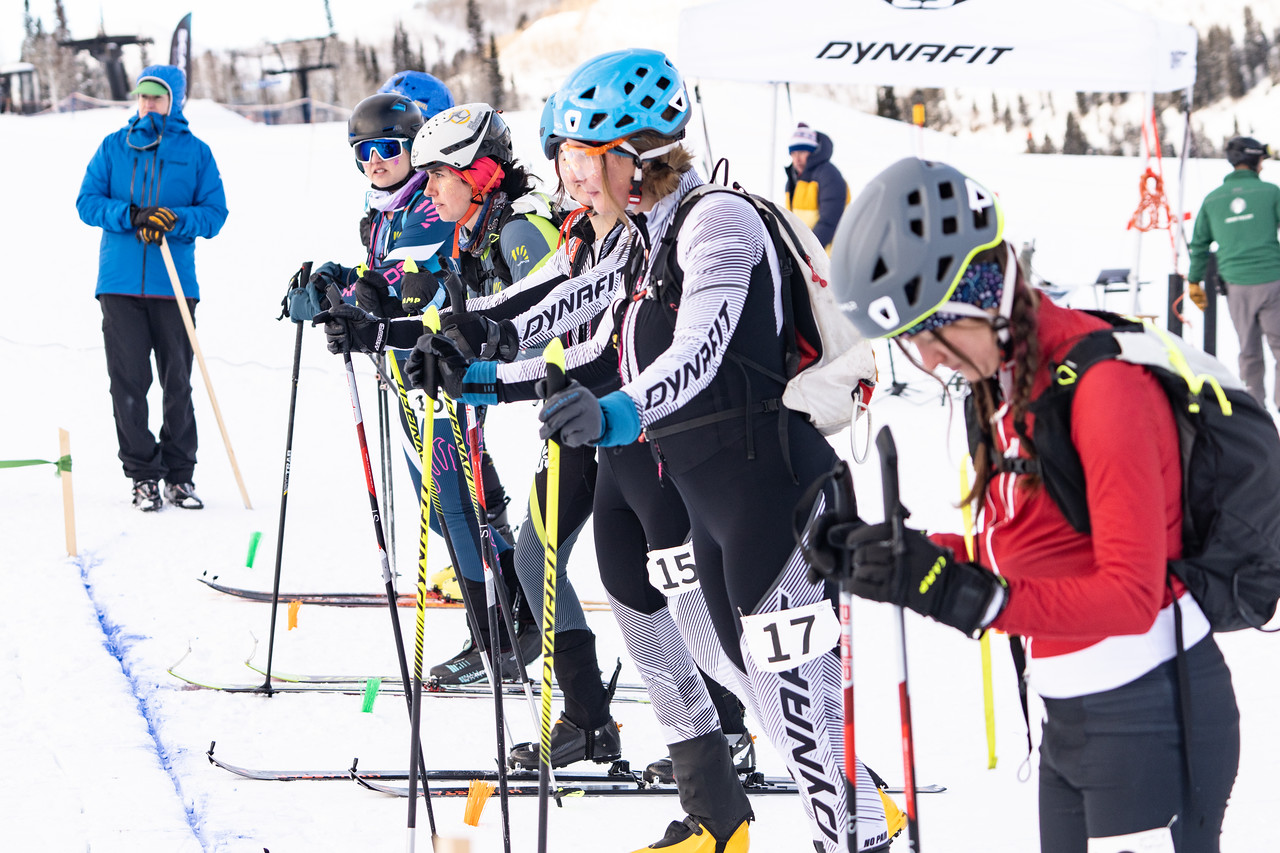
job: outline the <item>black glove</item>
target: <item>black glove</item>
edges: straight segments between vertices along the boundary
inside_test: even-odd
[[[481,315],[464,311],[449,314],[442,319],[441,333],[452,339],[464,356],[474,359],[493,360],[509,363],[518,356],[520,347],[519,335],[512,321],[504,320],[496,322]]]
[[[464,393],[464,378],[473,360],[466,357],[451,338],[441,334],[422,336],[414,351],[425,344],[436,359],[439,385],[451,399],[462,400]]]
[[[373,218],[381,212],[371,207],[359,222],[359,233],[362,246],[369,251],[371,236]]]
[[[432,400],[436,398],[439,385],[439,377],[436,361],[436,356],[431,349],[432,333],[428,332],[420,337],[411,352],[406,363],[404,373],[410,388],[423,389]]]
[[[903,529],[904,552],[899,560],[893,553],[892,532],[888,521],[870,525],[852,524],[842,543],[852,552],[853,574],[850,591],[863,598],[903,606],[957,629],[971,637],[977,637],[1008,601],[1007,586],[1001,577],[973,563],[956,561],[951,551],[936,545],[919,531]],[[998,606],[989,619],[986,615],[995,602]]]
[[[393,318],[407,316],[399,301],[389,293],[389,285],[384,275],[372,270],[366,270],[355,283],[356,302],[357,306],[380,317]]]
[[[167,233],[175,226],[178,219],[177,215],[169,208],[151,206],[141,207],[131,205],[131,225],[136,229],[145,227]]]
[[[605,418],[598,398],[576,380],[571,380],[563,389],[546,398],[539,413],[539,419],[543,422],[539,432],[539,438],[553,440],[560,444],[572,447],[593,444],[603,436],[605,429]],[[545,398],[546,378],[535,383],[535,393]]]
[[[401,305],[406,315],[411,316],[422,313],[435,297],[440,287],[438,280],[428,271],[415,268],[411,271],[406,261],[399,284]]]
[[[353,351],[381,354],[386,345],[390,320],[377,317],[354,305],[342,303],[316,314],[312,319],[313,325],[324,324],[328,350],[335,354]]]

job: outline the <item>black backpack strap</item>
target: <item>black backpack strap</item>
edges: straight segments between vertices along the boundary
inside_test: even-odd
[[[1019,697],[1023,716],[1027,742],[1027,750],[1024,765],[1030,770],[1030,761],[1033,748],[1029,717],[1029,702],[1026,672],[1026,655],[1022,637],[1011,634],[1009,638],[1010,650],[1015,672]]]
[[[1183,764],[1187,787],[1193,802],[1197,799],[1198,793],[1193,771],[1190,751],[1191,745],[1192,717],[1190,682],[1184,644],[1183,623],[1180,605],[1175,593],[1173,600],[1173,610],[1175,633],[1175,672],[1178,694],[1178,712],[1182,743]],[[1171,577],[1166,573],[1166,586],[1173,593]]]

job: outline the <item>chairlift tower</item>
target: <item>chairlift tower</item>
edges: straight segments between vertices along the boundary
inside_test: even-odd
[[[115,36],[101,34],[93,38],[59,41],[60,46],[72,48],[77,51],[84,50],[101,63],[106,74],[112,101],[129,101],[129,87],[122,60],[122,48],[129,45],[153,44],[153,39],[131,35]]]
[[[337,69],[336,64],[324,61],[326,48],[331,36],[289,40],[271,44],[284,67],[263,71],[264,75],[294,74],[298,80],[300,96],[304,101],[302,107],[304,123],[312,123],[312,115],[309,91],[309,74],[314,71]],[[310,42],[319,42],[320,50],[319,60],[312,64],[301,64],[289,68],[281,49],[282,45],[298,45],[299,61],[306,57],[306,45]]]

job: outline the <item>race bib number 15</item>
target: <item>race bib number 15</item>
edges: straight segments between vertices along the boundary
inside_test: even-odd
[[[699,588],[691,541],[678,546],[647,552],[647,566],[650,583],[666,596],[673,597],[685,592]]]

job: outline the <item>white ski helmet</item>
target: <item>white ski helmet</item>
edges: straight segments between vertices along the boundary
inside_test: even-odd
[[[485,103],[469,103],[446,109],[426,121],[418,132],[412,149],[411,162],[415,169],[422,170],[437,164],[444,164],[459,170],[466,170],[478,159],[489,157],[508,165],[514,160],[510,130],[496,109]]]

